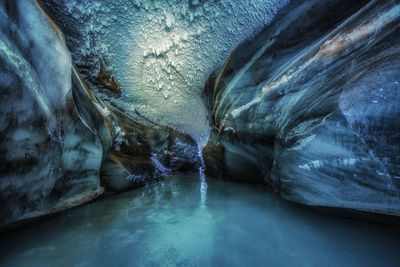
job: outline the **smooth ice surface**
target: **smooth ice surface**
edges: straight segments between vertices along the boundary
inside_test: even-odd
[[[0,225],[14,221],[37,216],[83,203],[93,198],[102,191],[98,175],[102,158],[102,148],[98,139],[79,119],[72,100],[71,77],[71,56],[61,37],[61,33],[50,23],[35,1],[27,0],[12,1],[0,1],[0,202]]]
[[[238,1],[224,0],[220,1],[194,0],[190,1],[162,0],[151,1],[133,0],[122,0],[117,2],[109,0],[96,0],[89,3],[85,0],[64,0],[57,3],[48,2],[59,9],[54,15],[64,32],[74,58],[78,64],[88,64],[87,57],[97,57],[106,59],[122,87],[121,97],[102,95],[129,114],[137,110],[142,114],[152,120],[167,125],[173,126],[188,133],[201,144],[208,139],[209,127],[207,120],[207,112],[201,99],[201,91],[209,74],[222,64],[235,47],[241,42],[255,34],[271,21],[278,10],[286,4],[288,0],[260,0]]]
[[[196,176],[183,176],[93,203],[48,220],[43,223],[0,238],[0,261],[3,266],[197,266],[387,266],[400,266],[400,229],[395,227],[362,222],[318,213],[295,206],[281,199],[276,195],[258,187],[221,181],[214,179],[201,179]]]

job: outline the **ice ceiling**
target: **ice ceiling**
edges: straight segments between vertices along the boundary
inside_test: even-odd
[[[103,58],[108,62],[113,73],[121,84],[122,91],[120,96],[101,94],[102,98],[106,99],[129,114],[136,110],[151,120],[165,125],[169,125],[188,133],[199,143],[206,141],[209,134],[209,126],[206,109],[201,98],[202,89],[210,73],[223,63],[232,50],[242,41],[253,36],[272,20],[277,11],[286,4],[287,0],[211,1],[200,0],[184,1],[154,1],[140,0],[124,1],[98,0],[89,6],[85,0],[64,0],[51,4],[58,6],[60,14],[70,17],[76,34],[66,34],[67,43],[76,45],[70,48],[77,63],[91,56]]]

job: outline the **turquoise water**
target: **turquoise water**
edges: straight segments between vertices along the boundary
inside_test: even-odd
[[[282,200],[275,194],[259,187],[210,179],[201,180],[198,176],[183,176],[169,179],[163,182],[95,202],[67,212],[38,224],[4,236],[0,237],[0,266],[7,266],[341,266],[400,266],[400,228],[396,227],[356,221],[333,216],[301,208]]]

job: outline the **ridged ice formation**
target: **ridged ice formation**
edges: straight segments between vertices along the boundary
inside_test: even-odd
[[[144,1],[140,0],[128,1],[94,1],[89,6],[85,0],[64,0],[57,3],[47,0],[47,4],[53,17],[66,35],[67,42],[77,63],[87,65],[88,58],[104,58],[109,64],[111,69],[121,84],[122,94],[118,96],[103,92],[102,96],[131,115],[136,110],[151,120],[183,130],[202,143],[208,138],[209,130],[206,110],[201,99],[201,91],[209,74],[221,64],[236,46],[247,38],[251,37],[271,21],[274,15],[287,1],[283,0],[219,1]],[[97,76],[97,70],[89,75]]]

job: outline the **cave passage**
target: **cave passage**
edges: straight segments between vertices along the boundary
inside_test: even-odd
[[[305,0],[191,0],[187,1],[167,0],[59,0],[0,0],[0,266],[368,266],[400,267],[400,0],[395,0]]]

